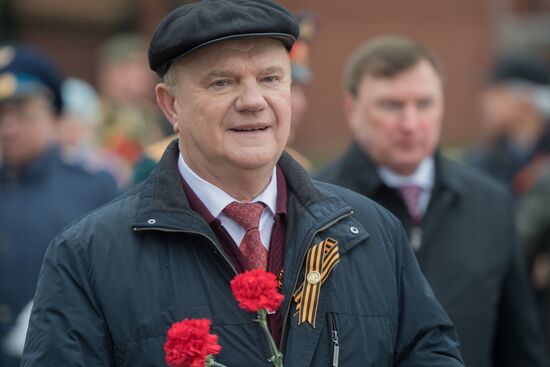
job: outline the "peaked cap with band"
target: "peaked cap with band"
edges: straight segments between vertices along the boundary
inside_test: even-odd
[[[17,98],[34,95],[43,95],[49,99],[56,112],[60,114],[63,107],[63,102],[61,94],[61,88],[63,80],[62,74],[58,68],[50,58],[42,52],[32,47],[18,44],[0,46],[0,101],[4,101]]]

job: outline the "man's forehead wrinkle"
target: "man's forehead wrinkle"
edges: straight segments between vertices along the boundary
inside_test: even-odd
[[[290,64],[275,58],[271,58],[264,60],[255,60],[251,57],[251,63],[236,63],[228,60],[214,61],[210,64],[206,59],[203,63],[199,62],[188,65],[187,73],[193,73],[193,70],[203,69],[205,71],[203,77],[200,79],[206,79],[220,77],[235,77],[244,72],[251,69],[257,74],[274,73],[286,73],[290,68]]]

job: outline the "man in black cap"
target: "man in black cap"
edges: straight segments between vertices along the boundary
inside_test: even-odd
[[[2,367],[19,366],[30,307],[43,256],[48,244],[59,230],[78,217],[112,199],[116,192],[115,182],[107,173],[93,173],[63,161],[57,143],[57,129],[63,103],[60,95],[61,77],[56,68],[46,57],[36,50],[21,46],[0,46],[0,274],[0,363]]]
[[[481,127],[482,143],[467,154],[467,161],[508,185],[515,195],[520,196],[532,187],[541,166],[541,162],[550,156],[550,128],[548,124],[550,117],[550,77],[549,66],[534,55],[520,54],[510,54],[498,59],[490,73],[487,83],[480,97]]]
[[[306,172],[283,151],[290,129],[290,69],[288,52],[298,35],[297,21],[287,10],[268,0],[214,0],[191,3],[175,10],[162,20],[152,38],[149,50],[150,67],[165,80],[156,87],[157,101],[180,138],[169,146],[150,179],[121,198],[68,227],[52,242],[45,258],[30,325],[22,366],[92,365],[105,366],[160,366],[164,364],[163,346],[169,326],[184,318],[208,318],[223,350],[215,359],[226,366],[268,366],[270,354],[267,341],[253,315],[240,309],[232,295],[229,282],[236,274],[249,269],[265,269],[279,275],[280,289],[285,298],[281,308],[269,318],[269,328],[288,366],[429,366],[462,366],[454,329],[420,272],[398,222],[379,206],[348,190],[311,181]],[[299,291],[313,288],[319,298]]]

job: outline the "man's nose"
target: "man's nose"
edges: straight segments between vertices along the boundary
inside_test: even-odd
[[[0,113],[0,129],[3,134],[13,133],[12,132],[18,129],[21,122],[14,114],[10,113]]]
[[[264,96],[262,86],[256,81],[242,82],[240,93],[236,101],[235,106],[237,110],[243,112],[248,111],[255,112],[263,110],[266,107],[267,103]]]
[[[401,120],[401,124],[403,128],[410,129],[414,129],[418,124],[420,116],[419,113],[418,108],[415,106],[406,106],[403,110]]]

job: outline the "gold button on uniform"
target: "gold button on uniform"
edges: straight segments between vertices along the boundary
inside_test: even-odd
[[[0,75],[0,97],[1,99],[5,99],[11,97],[15,92],[17,88],[17,80],[15,76],[11,73],[4,73]]]
[[[308,273],[307,278],[306,278],[308,283],[312,284],[316,284],[320,282],[321,277],[320,273],[316,271],[311,271],[313,272]]]

